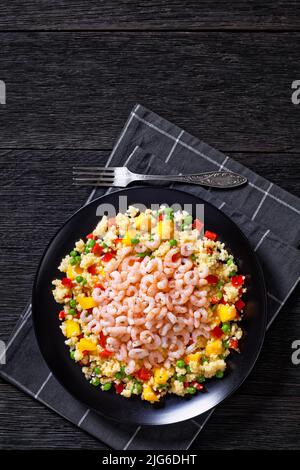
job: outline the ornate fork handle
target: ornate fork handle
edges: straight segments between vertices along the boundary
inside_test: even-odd
[[[229,188],[237,187],[242,185],[247,182],[247,178],[241,175],[232,172],[226,171],[219,171],[215,172],[207,172],[198,174],[180,175],[135,175],[144,181],[152,180],[174,181],[179,182],[197,184],[199,185],[218,188],[222,189]]]

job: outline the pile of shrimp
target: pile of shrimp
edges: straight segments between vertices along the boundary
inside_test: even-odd
[[[116,359],[126,364],[125,372],[130,375],[142,365],[148,369],[158,366],[169,368],[180,358],[197,349],[197,339],[202,336],[208,339],[210,330],[208,323],[206,277],[208,273],[208,267],[200,271],[190,258],[194,250],[191,243],[170,249],[164,258],[146,256],[141,262],[136,253],[142,253],[146,247],[140,244],[133,247],[125,247],[119,250],[117,257],[108,263],[105,269],[106,277],[103,290],[95,288],[92,295],[98,305],[86,319],[88,331],[97,335],[102,331],[106,337],[106,349],[114,353]]]

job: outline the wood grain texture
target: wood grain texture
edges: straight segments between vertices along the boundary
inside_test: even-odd
[[[299,11],[299,2],[295,0],[286,1],[282,0],[266,0],[262,2],[258,0],[239,0],[234,2],[227,0],[216,2],[209,0],[187,0],[183,3],[177,0],[166,0],[162,2],[155,0],[141,0],[137,1],[127,0],[96,0],[71,2],[67,0],[17,0],[11,1],[7,0],[0,3],[0,28],[8,30],[25,29],[48,29],[52,30],[71,29],[107,30],[116,29],[158,29],[163,30],[178,29],[182,30],[205,29],[264,29],[269,28],[273,30],[290,29],[300,28]]]
[[[101,164],[107,157],[109,152],[94,150],[1,150],[0,155],[0,186],[1,190],[0,233],[0,245],[2,249],[0,260],[0,271],[6,275],[2,277],[0,288],[1,307],[0,318],[0,339],[7,339],[11,330],[27,300],[37,265],[46,244],[65,219],[82,204],[89,192],[88,188],[75,188],[70,185],[72,164]],[[225,448],[299,448],[300,432],[299,428],[300,382],[299,368],[291,363],[291,343],[300,336],[300,291],[299,287],[274,323],[266,338],[262,353],[251,375],[237,393],[218,408],[193,446],[193,450]],[[105,446],[65,421],[13,387],[0,380],[0,448],[78,448],[101,449]],[[282,154],[231,153],[232,157],[300,197],[299,167],[300,154]]]
[[[300,106],[291,103],[291,83],[300,76],[300,33],[180,33],[176,32],[64,33],[32,33],[0,33],[0,61],[1,79],[5,80],[7,88],[7,105],[0,107],[1,148],[57,148],[110,149],[129,112],[136,102],[140,102],[221,150],[241,152],[299,152],[300,136],[295,123],[299,121]]]

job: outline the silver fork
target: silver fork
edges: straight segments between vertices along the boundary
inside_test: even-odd
[[[203,173],[183,175],[147,175],[134,173],[125,167],[79,167],[75,166],[73,169],[73,184],[78,185],[101,186],[110,186],[125,187],[130,183],[134,181],[141,181],[145,182],[154,181],[158,181],[177,182],[194,184],[222,189],[238,187],[246,183],[248,179],[243,176],[232,172],[226,171],[205,172]]]

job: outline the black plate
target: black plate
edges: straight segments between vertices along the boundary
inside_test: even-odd
[[[182,398],[169,394],[162,403],[154,406],[138,398],[125,399],[113,392],[104,392],[89,384],[82,373],[80,366],[70,359],[69,350],[65,345],[58,318],[59,305],[54,301],[51,290],[51,281],[59,276],[58,266],[61,260],[73,247],[76,241],[92,231],[100,219],[96,215],[96,209],[100,203],[109,203],[118,209],[118,197],[125,194],[128,198],[128,204],[142,203],[148,206],[155,203],[164,203],[171,205],[175,203],[196,205],[203,202],[194,196],[178,190],[148,187],[139,187],[116,192],[97,199],[79,210],[64,224],[49,244],[41,260],[33,287],[33,320],[38,343],[45,360],[54,375],[65,388],[78,399],[107,417],[120,421],[133,423],[158,425],[178,422],[197,416],[216,406],[240,386],[250,372],[255,363],[263,343],[266,321],[266,303],[265,286],[262,271],[256,257],[247,240],[237,226],[225,215],[210,204],[205,203],[205,228],[215,231],[233,254],[238,263],[240,271],[247,276],[248,293],[243,325],[246,334],[241,342],[241,354],[234,353],[230,357],[228,371],[223,379],[212,379],[206,382],[208,391],[189,398]]]

